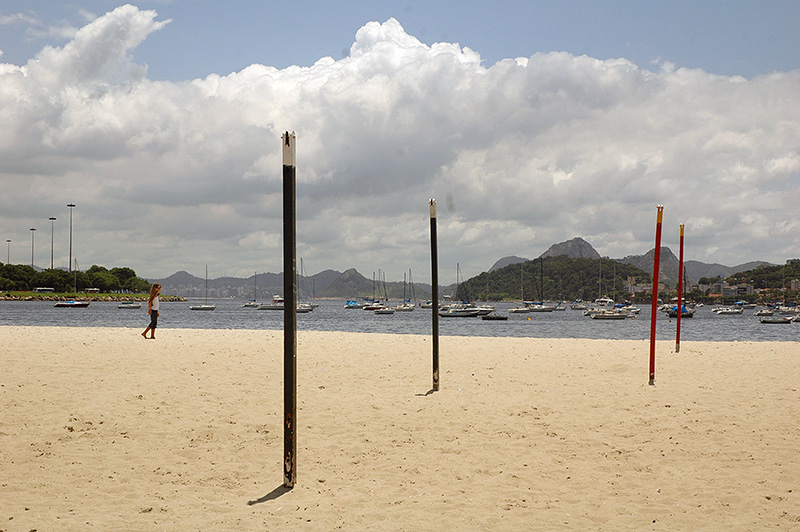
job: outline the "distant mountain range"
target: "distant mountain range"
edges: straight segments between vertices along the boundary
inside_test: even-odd
[[[401,299],[405,292],[405,297],[412,297],[412,284],[399,281],[375,283],[352,268],[342,272],[326,270],[311,276],[298,278],[299,299],[308,299],[312,297],[327,298],[356,298],[387,295],[392,299]],[[257,300],[270,300],[273,294],[283,294],[283,273],[262,273],[248,278],[222,277],[208,280],[209,297],[232,297],[252,299],[256,287],[258,291]],[[690,282],[696,282],[701,278],[728,277],[736,273],[753,269],[770,263],[762,261],[754,261],[730,267],[719,264],[708,264],[688,259],[685,263],[686,274]],[[203,297],[205,293],[205,280],[182,271],[163,279],[150,279],[163,285],[163,293],[192,297]],[[600,259],[601,255],[584,239],[578,237],[551,246],[539,257],[552,257],[564,255],[570,258]],[[677,282],[679,260],[669,247],[661,247],[659,281],[674,286]],[[630,255],[615,261],[634,266],[646,272],[652,272],[655,250],[652,249],[643,255]],[[488,271],[492,272],[512,264],[527,262],[531,259],[508,255],[496,261]],[[428,299],[431,294],[430,284],[414,283],[413,290],[417,299]],[[455,285],[440,286],[440,293],[454,293]]]
[[[391,299],[409,298],[426,299],[432,294],[430,284],[421,283],[417,284],[395,282],[378,283],[362,275],[352,267],[344,272],[325,270],[314,275],[298,278],[298,299],[303,300],[315,298],[344,298],[383,297],[385,292]],[[274,294],[283,295],[283,273],[262,273],[246,278],[224,277],[208,280],[208,297],[233,297],[252,300],[256,291],[255,299],[261,301],[270,300]],[[205,280],[182,270],[162,279],[152,279],[148,281],[160,283],[164,294],[177,295],[185,297],[205,297]]]
[[[771,264],[764,261],[753,261],[735,266],[725,266],[717,263],[709,264],[687,259],[684,264],[687,276],[690,282],[697,282],[701,277],[714,278],[718,276],[724,279],[739,272],[751,270],[761,265]],[[579,237],[553,245],[539,257],[547,257],[565,255],[570,258],[587,258],[596,259],[602,257],[589,243]],[[679,260],[669,247],[661,247],[659,274],[660,281],[675,286],[677,282],[678,276]],[[613,259],[620,263],[632,265],[646,272],[652,273],[655,253],[654,247],[643,255],[632,255],[619,259]],[[495,263],[489,271],[500,269],[510,264],[525,262],[531,259],[512,256],[502,258]]]

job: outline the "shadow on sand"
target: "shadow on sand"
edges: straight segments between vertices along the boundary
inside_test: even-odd
[[[246,503],[250,506],[258,504],[277,499],[283,495],[291,491],[291,489],[283,485],[280,485],[267,494],[258,499],[249,501]]]

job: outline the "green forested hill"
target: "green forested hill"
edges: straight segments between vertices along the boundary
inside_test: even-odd
[[[577,299],[592,300],[601,295],[607,295],[617,300],[622,300],[629,295],[623,291],[623,284],[629,275],[635,277],[637,283],[649,283],[652,276],[636,267],[605,258],[597,259],[580,258],[574,259],[562,255],[555,257],[547,257],[518,264],[513,264],[489,273],[485,272],[464,282],[459,285],[457,296],[461,298],[479,300],[572,300]],[[525,292],[521,294],[521,286]]]

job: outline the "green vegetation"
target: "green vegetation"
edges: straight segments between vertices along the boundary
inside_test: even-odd
[[[70,272],[58,269],[49,269],[39,272],[30,266],[24,265],[0,264],[0,291],[31,291],[38,287],[45,287],[54,289],[56,293],[81,292],[88,288],[95,288],[104,293],[143,293],[149,290],[150,283],[146,280],[137,277],[135,271],[127,267],[107,269],[101,266],[94,265],[85,272],[74,271]]]
[[[623,264],[607,258],[597,259],[578,258],[574,259],[562,255],[510,265],[490,273],[484,272],[458,285],[457,297],[465,299],[486,300],[521,300],[521,284],[524,285],[523,299],[528,300],[593,300],[600,294],[621,301],[631,296],[622,288],[628,277],[635,277],[635,282],[641,284],[650,282],[652,276],[634,266]],[[522,283],[520,272],[522,268]]]
[[[791,280],[800,279],[800,262],[797,262],[779,266],[762,265],[752,270],[738,273],[733,275],[726,280],[731,284],[741,284],[745,283],[752,284],[755,289],[774,289],[787,288]]]
[[[800,279],[800,262],[791,262],[793,263],[778,266],[762,265],[752,270],[738,273],[731,276],[725,280],[731,285],[750,284],[759,294],[742,299],[752,301],[761,301],[765,302],[782,300],[793,301],[800,298],[800,293],[796,290],[790,290],[791,281]]]

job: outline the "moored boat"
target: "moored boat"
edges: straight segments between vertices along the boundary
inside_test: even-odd
[[[782,324],[791,323],[795,318],[792,316],[785,315],[783,316],[763,316],[759,318],[759,322],[766,324]]]
[[[738,315],[743,314],[743,308],[721,307],[717,307],[711,310],[718,315]]]
[[[86,301],[78,301],[71,300],[67,301],[60,301],[54,304],[54,307],[65,308],[84,308],[89,306],[90,302]]]
[[[590,316],[592,319],[605,320],[622,320],[630,317],[626,312],[622,311],[612,310],[608,309],[604,309],[591,313]]]
[[[212,304],[201,304],[199,305],[195,305],[189,306],[190,310],[197,311],[212,311],[216,309],[216,306]]]
[[[189,306],[190,310],[197,311],[212,311],[216,310],[216,305],[208,304],[208,269],[206,265],[205,272],[205,303],[203,304]]]
[[[277,294],[273,296],[271,303],[258,304],[257,310],[284,310],[284,298]]]
[[[694,308],[688,308],[684,305],[682,305],[681,312],[681,318],[691,318],[694,316],[695,310]],[[668,316],[671,318],[677,318],[678,314],[678,309],[676,304],[673,308],[668,311]]]
[[[477,317],[479,314],[479,310],[474,308],[467,308],[455,306],[450,306],[450,307],[439,309],[439,317]]]

